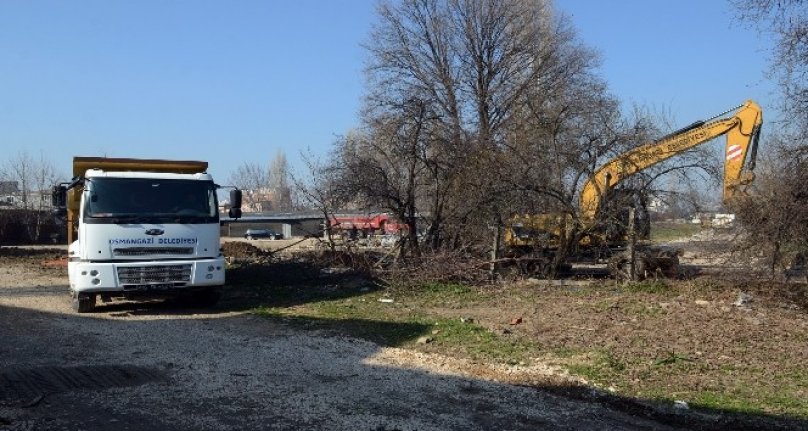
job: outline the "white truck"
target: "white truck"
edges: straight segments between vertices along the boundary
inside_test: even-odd
[[[67,218],[68,240],[68,275],[73,308],[81,314],[94,310],[98,295],[105,302],[115,297],[134,298],[186,294],[191,295],[199,306],[211,306],[218,302],[225,279],[225,263],[220,244],[220,221],[217,197],[218,186],[207,172],[207,162],[84,157],[75,157],[73,161],[73,181],[54,186],[53,201],[55,212]],[[230,218],[240,218],[241,191],[235,189],[230,192]]]

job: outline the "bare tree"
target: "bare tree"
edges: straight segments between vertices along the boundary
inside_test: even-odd
[[[745,241],[748,248],[765,257],[770,270],[773,275],[779,266],[801,260],[808,258],[808,192],[805,185],[808,181],[808,146],[796,149],[789,143],[775,140],[769,144],[772,148],[768,157],[764,157],[763,169],[759,170],[756,182],[756,193],[751,198],[740,201],[737,210],[739,219],[743,223],[748,236]]]
[[[276,211],[287,211],[292,209],[293,205],[292,189],[289,184],[290,178],[289,166],[284,151],[278,151],[272,160],[268,168],[254,162],[245,162],[229,175],[231,183],[244,191],[244,210],[255,212]]]
[[[743,2],[731,0],[739,18],[755,26],[762,32],[774,35],[775,45],[771,63],[772,74],[778,81],[781,91],[781,99],[785,115],[778,130],[768,141],[769,157],[764,157],[763,170],[758,170],[757,193],[753,198],[742,202],[738,209],[739,218],[749,233],[748,245],[758,251],[763,251],[772,272],[781,264],[796,256],[808,257],[808,197],[805,193],[808,169],[808,2],[804,0],[754,0]]]
[[[385,1],[378,4],[378,20],[366,45],[370,58],[367,68],[367,91],[365,103],[364,124],[371,125],[379,118],[398,118],[407,113],[418,113],[413,110],[406,111],[406,101],[417,100],[432,111],[436,119],[433,124],[428,148],[424,149],[424,165],[428,168],[430,194],[419,204],[419,212],[428,219],[428,238],[433,247],[439,246],[443,239],[444,219],[453,217],[454,210],[461,210],[451,197],[460,185],[457,178],[464,170],[464,161],[471,155],[466,149],[467,139],[462,111],[463,97],[458,69],[463,54],[457,45],[457,30],[451,24],[451,16],[446,0],[408,0],[397,4]]]
[[[269,210],[271,204],[269,196],[270,184],[270,174],[268,170],[257,163],[251,162],[245,162],[230,174],[230,182],[238,188],[243,190],[243,207],[246,211],[259,212]]]
[[[702,178],[694,181],[682,180],[676,176],[670,176],[664,189],[654,188],[651,192],[657,202],[656,209],[662,217],[683,219],[692,217],[696,214],[714,210],[719,207],[719,195],[715,188],[711,188]],[[709,193],[712,190],[715,194]]]
[[[343,207],[349,198],[345,193],[339,181],[339,168],[332,163],[325,163],[310,152],[300,154],[307,171],[297,175],[290,174],[290,179],[298,195],[305,206],[319,211],[322,215],[324,234],[328,246],[333,253],[335,249],[335,243],[332,231],[328,225],[337,210]]]
[[[9,181],[17,184],[18,192],[13,197],[16,201],[14,206],[22,210],[27,239],[38,243],[43,240],[42,235],[45,224],[52,221],[52,217],[47,211],[50,207],[50,189],[60,178],[52,162],[41,152],[37,158],[26,151],[21,151],[6,161],[0,169],[0,177],[4,181]]]
[[[510,192],[517,174],[508,163],[523,161],[514,149],[518,141],[527,142],[534,126],[528,124],[529,110],[545,112],[550,104],[547,90],[578,103],[578,111],[593,111],[592,97],[577,102],[569,89],[575,87],[566,81],[583,82],[594,78],[588,71],[597,63],[588,60],[592,53],[577,43],[574,33],[565,18],[555,14],[547,1],[408,0],[398,3],[382,2],[379,7],[379,21],[373,30],[369,51],[367,114],[369,118],[392,117],[400,113],[401,101],[416,98],[430,107],[435,119],[429,126],[429,146],[423,162],[432,176],[433,201],[417,202],[422,211],[433,217],[430,227],[432,237],[439,238],[444,227],[454,246],[460,237],[479,237],[479,231],[492,222],[498,223],[502,214],[513,210],[511,206],[518,196]],[[593,84],[586,88],[596,95],[605,93],[605,86]],[[532,172],[543,172],[543,165],[529,165]]]
[[[763,32],[773,35],[775,39],[775,45],[771,61],[772,74],[778,81],[782,90],[784,110],[792,120],[788,121],[786,125],[797,126],[797,131],[803,140],[808,136],[808,1],[802,0],[750,0],[746,1],[730,0],[741,20],[750,23]]]
[[[289,184],[290,178],[290,172],[289,167],[285,153],[280,149],[270,163],[268,179],[270,189],[273,200],[273,209],[280,211],[288,211],[292,209],[293,203],[292,189]]]
[[[649,115],[625,118],[597,72],[599,55],[581,43],[566,17],[555,12],[549,0],[404,0],[379,2],[377,20],[368,43],[367,90],[363,112],[362,139],[342,141],[336,164],[344,170],[344,183],[369,206],[385,207],[406,221],[408,214],[419,214],[431,249],[471,250],[478,253],[499,249],[490,237],[513,213],[558,214],[560,236],[558,262],[598,225],[582,221],[577,203],[581,186],[601,164],[632,147],[646,143],[661,130]],[[631,182],[644,189],[667,172],[698,164],[696,159],[685,157],[644,172]]]
[[[419,203],[424,207],[431,200],[430,175],[427,153],[430,145],[429,129],[430,113],[424,102],[416,99],[409,99],[402,104],[400,115],[374,117],[368,128],[370,133],[363,135],[354,135],[338,143],[341,167],[340,183],[368,206],[386,209],[394,214],[407,226],[405,240],[401,244],[402,254],[406,249],[416,256],[421,255],[418,237]]]

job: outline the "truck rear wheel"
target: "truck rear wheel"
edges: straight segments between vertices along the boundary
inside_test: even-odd
[[[96,295],[86,293],[72,292],[71,296],[72,300],[72,307],[75,312],[80,313],[88,313],[94,310],[96,303]]]

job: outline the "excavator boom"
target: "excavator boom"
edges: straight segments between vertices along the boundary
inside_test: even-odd
[[[583,219],[594,219],[601,206],[603,196],[623,180],[632,175],[722,135],[726,134],[724,182],[723,198],[725,202],[729,200],[739,192],[741,187],[751,182],[754,178],[752,172],[756,155],[756,148],[762,122],[762,109],[753,101],[749,100],[738,108],[733,116],[717,120],[698,122],[658,140],[638,147],[618,156],[599,168],[584,186],[580,198],[581,215]]]

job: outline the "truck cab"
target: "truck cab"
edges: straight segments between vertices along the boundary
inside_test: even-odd
[[[65,194],[70,187],[72,193],[67,195],[68,235],[71,239],[68,250],[68,274],[73,307],[78,312],[93,311],[98,295],[105,301],[115,297],[130,298],[184,293],[192,296],[202,305],[214,305],[218,300],[225,281],[225,264],[220,245],[220,225],[217,196],[218,187],[207,172],[156,172],[150,161],[140,161],[131,165],[132,170],[108,170],[93,166],[76,177],[69,188],[62,185]]]

